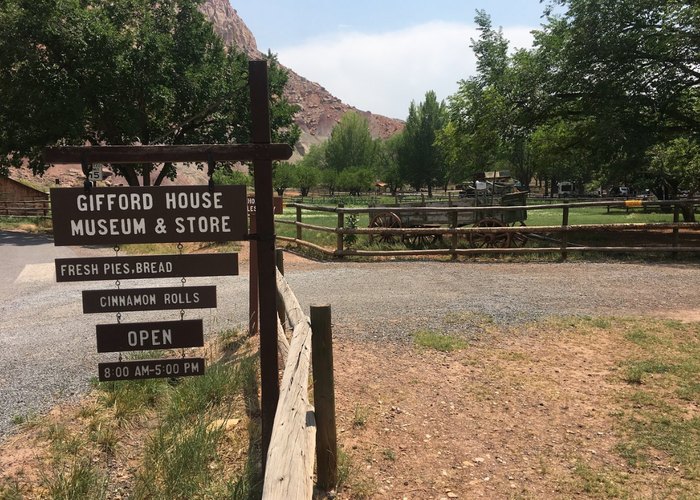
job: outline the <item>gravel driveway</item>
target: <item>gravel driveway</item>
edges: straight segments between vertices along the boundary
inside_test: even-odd
[[[335,335],[373,342],[404,342],[419,328],[462,329],[462,323],[445,320],[472,312],[491,315],[498,322],[515,323],[551,314],[622,315],[667,315],[700,320],[700,266],[695,264],[564,263],[480,263],[458,262],[311,263],[292,256],[286,264],[288,280],[305,309],[311,304],[331,303]],[[13,429],[12,419],[42,412],[58,402],[77,397],[88,389],[90,378],[96,376],[98,361],[113,358],[95,353],[95,324],[116,322],[112,314],[83,315],[80,290],[112,288],[111,282],[54,283],[52,246],[48,246],[42,263],[33,255],[32,262],[15,277],[0,276],[3,288],[0,319],[0,437]],[[217,284],[219,305],[216,310],[187,312],[186,319],[205,318],[205,333],[244,324],[247,317],[247,267],[243,265],[239,277],[189,278],[188,284]],[[178,319],[179,311],[124,314],[122,321]],[[122,287],[173,286],[181,282],[172,280],[122,282]],[[11,252],[0,240],[0,260]],[[103,256],[112,255],[111,250],[93,251]]]

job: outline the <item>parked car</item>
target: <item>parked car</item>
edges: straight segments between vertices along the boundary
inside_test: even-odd
[[[629,187],[625,186],[617,186],[612,188],[609,192],[610,196],[617,197],[629,197],[631,193],[631,191]]]

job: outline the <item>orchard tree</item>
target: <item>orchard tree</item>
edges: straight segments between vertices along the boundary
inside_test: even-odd
[[[350,195],[357,196],[364,192],[370,191],[375,181],[374,174],[370,169],[361,167],[350,167],[339,173],[337,179],[337,186],[340,190],[349,192]]]
[[[250,131],[249,93],[247,86],[247,58],[234,49],[227,53],[222,42],[199,10],[200,0],[5,0],[0,5],[0,116],[0,173],[7,173],[8,165],[18,166],[26,158],[34,171],[40,175],[46,168],[39,155],[43,147],[57,145],[100,145],[218,143],[249,143]],[[274,58],[269,55],[272,134],[274,141],[294,144],[300,135],[292,117],[297,110],[281,96],[287,77]],[[152,164],[113,165],[115,173],[124,177],[130,185],[159,183],[177,175],[173,164],[164,164],[156,175]]]
[[[299,188],[301,196],[305,197],[309,195],[310,190],[318,185],[321,177],[321,173],[318,169],[306,164],[303,161],[298,163],[295,167],[296,186]]]
[[[273,187],[279,196],[283,196],[286,189],[290,187],[298,185],[296,166],[287,162],[280,162],[273,171]]]
[[[297,176],[298,186],[302,196],[308,196],[309,191],[321,183],[324,172],[330,172],[326,166],[326,142],[311,145],[306,153],[301,160],[296,163]]]

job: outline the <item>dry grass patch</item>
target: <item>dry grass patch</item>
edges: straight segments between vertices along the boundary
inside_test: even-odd
[[[0,498],[195,498],[254,498],[260,490],[259,413],[255,347],[242,336],[229,332],[218,339],[217,345],[202,349],[210,354],[205,376],[176,379],[158,379],[124,382],[97,383],[91,394],[80,406],[57,408],[3,444],[0,450]]]

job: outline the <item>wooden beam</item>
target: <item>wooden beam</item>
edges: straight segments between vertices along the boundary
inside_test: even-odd
[[[292,148],[287,144],[227,144],[225,145],[156,145],[134,146],[71,146],[46,148],[43,152],[43,159],[45,163],[54,164],[81,163],[84,159],[87,163],[107,163],[114,164],[125,163],[204,162],[211,160],[217,162],[229,161],[233,162],[258,160],[262,159],[271,160],[286,160],[292,156]]]
[[[312,336],[309,318],[304,315],[297,300],[283,276],[277,271],[278,294],[284,299],[290,321],[294,328],[280,390],[280,395],[270,442],[267,454],[262,498],[266,500],[289,499],[312,499],[313,490],[314,454],[316,428],[313,410],[308,398],[308,387]]]
[[[260,343],[261,407],[263,466],[264,471],[279,397],[277,334],[277,305],[274,216],[272,170],[272,161],[269,156],[253,160],[256,209],[258,283],[258,320]],[[270,147],[271,136],[267,61],[249,61],[249,79],[251,103],[251,142],[260,147]]]

